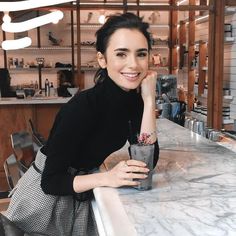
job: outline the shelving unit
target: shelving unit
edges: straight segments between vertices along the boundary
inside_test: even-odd
[[[224,45],[224,37],[221,39],[222,26],[223,18],[222,13],[229,14],[234,14],[236,8],[232,7],[233,3],[229,0],[221,1],[210,0],[208,5],[206,5],[207,1],[203,0],[199,1],[201,5],[196,6],[197,0],[189,0],[191,7],[188,5],[177,6],[177,0],[170,0],[168,5],[158,5],[152,4],[146,5],[135,3],[127,3],[124,7],[122,3],[118,6],[114,7],[113,3],[107,3],[97,7],[100,9],[112,11],[128,11],[137,12],[142,16],[143,12],[166,11],[170,18],[168,24],[150,24],[151,30],[155,31],[162,30],[166,30],[169,40],[167,45],[153,45],[154,52],[160,52],[168,56],[168,71],[166,67],[150,67],[154,69],[165,71],[168,73],[177,74],[181,70],[187,73],[187,77],[188,87],[187,85],[188,108],[191,109],[194,96],[194,86],[196,72],[199,76],[198,81],[198,96],[203,95],[205,90],[206,78],[208,77],[208,96],[207,100],[208,104],[208,116],[207,124],[216,128],[220,128],[220,122],[221,118],[215,118],[220,116],[223,98],[222,93],[221,76],[223,76],[223,70],[221,67],[213,68],[213,65],[222,65],[222,41]],[[36,46],[31,48],[22,50],[23,53],[30,51],[44,52],[50,54],[54,51],[66,54],[71,54],[71,62],[74,71],[79,70],[76,75],[79,86],[83,89],[83,76],[80,74],[86,71],[93,73],[98,68],[94,67],[84,67],[85,62],[90,60],[83,55],[94,57],[95,50],[94,46],[77,44],[76,42],[87,41],[82,37],[85,31],[93,33],[100,27],[100,24],[94,23],[84,23],[81,17],[83,11],[94,11],[94,6],[85,3],[83,6],[67,6],[63,11],[72,12],[73,16],[71,20],[69,20],[65,26],[66,30],[71,30],[75,34],[70,36],[75,41],[70,45],[66,45],[62,47],[52,47],[42,44],[40,49]],[[195,27],[200,24],[209,21],[209,43],[205,42],[199,42],[199,67],[193,68],[191,63],[195,56],[195,48],[196,42]],[[186,16],[187,20],[181,22],[178,29],[178,17],[177,10],[189,12],[188,16]],[[54,74],[53,69],[47,68],[43,68],[41,72]],[[231,7],[222,10],[223,2],[230,3]],[[195,20],[209,13],[209,17],[202,20]],[[14,73],[22,73],[23,70],[13,69]],[[186,64],[181,66],[184,57],[187,57]],[[37,72],[37,69],[28,69],[30,73]],[[208,66],[205,59],[208,54],[209,59]],[[234,42],[233,39],[229,39],[226,44]],[[205,12],[201,15],[204,10]]]
[[[75,75],[75,69],[74,50],[75,46],[73,44],[73,35],[71,31],[68,35],[66,39],[58,34],[59,28],[56,27],[56,25],[46,25],[41,27],[34,30],[29,31],[28,34],[31,37],[33,45],[29,47],[17,50],[10,51],[4,51],[4,64],[9,70],[13,77],[13,78],[17,78],[17,84],[20,83],[19,79],[20,77],[23,81],[22,83],[26,84],[27,83],[25,78],[27,78],[29,84],[33,81],[37,81],[40,88],[43,88],[45,78],[50,77],[50,80],[56,83],[56,71],[63,69],[70,69]],[[57,38],[57,33],[58,35],[58,39],[62,38],[60,44],[61,45],[50,45],[50,41],[48,39],[48,32],[57,32],[52,36]],[[11,66],[9,63],[9,58],[16,59],[23,61],[23,64],[19,65],[15,65]],[[60,23],[64,31],[64,21],[70,19],[73,14],[72,12],[68,12]],[[70,67],[63,67],[63,68],[55,66],[56,62],[60,62],[64,64],[70,64]],[[14,35],[10,33],[5,33],[5,39],[13,39]],[[40,67],[37,62],[37,58],[44,58],[44,63]],[[24,20],[23,16],[19,15],[19,19]],[[15,84],[16,87],[16,81]]]

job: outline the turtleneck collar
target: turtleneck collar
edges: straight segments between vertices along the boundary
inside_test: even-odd
[[[135,102],[136,101],[137,103],[138,96],[139,96],[136,89],[134,89],[127,91],[124,90],[115,83],[112,79],[108,77],[102,83],[104,87],[105,93],[106,94],[104,94],[109,101],[113,103],[113,105],[117,107],[117,106],[120,107],[126,106]]]

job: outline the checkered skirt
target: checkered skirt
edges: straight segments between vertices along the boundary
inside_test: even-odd
[[[73,196],[57,196],[46,194],[42,191],[40,184],[41,184],[41,174],[37,172],[32,165],[27,172],[23,176],[18,183],[12,196],[11,201],[6,213],[6,216],[20,228],[30,235],[35,236],[43,235],[48,236],[93,236],[98,235],[96,224],[93,213],[90,200],[80,202],[74,199]],[[43,171],[46,156],[39,151],[39,150],[36,157],[35,164],[39,170]]]

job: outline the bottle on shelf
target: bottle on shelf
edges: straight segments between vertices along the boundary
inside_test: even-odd
[[[56,91],[54,87],[53,82],[50,82],[50,96],[56,96],[55,90]]]
[[[39,85],[37,80],[36,79],[34,86],[35,90],[38,90],[39,89]]]
[[[49,81],[47,78],[45,81],[45,96],[50,96],[50,86]]]

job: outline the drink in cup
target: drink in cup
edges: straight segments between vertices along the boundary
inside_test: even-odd
[[[146,163],[148,169],[150,170],[146,179],[139,179],[137,180],[141,183],[137,186],[134,187],[138,189],[139,190],[148,190],[152,188],[152,184],[153,166],[154,146],[154,144],[148,145],[132,144],[130,147],[131,157],[132,159],[142,161],[145,163]]]

